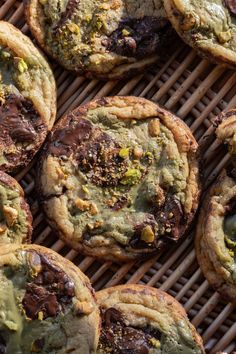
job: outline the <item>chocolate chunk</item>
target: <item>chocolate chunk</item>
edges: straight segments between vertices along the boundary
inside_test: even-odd
[[[4,143],[9,146],[10,145],[9,138],[15,142],[27,142],[31,143],[36,139],[37,135],[36,129],[40,129],[40,125],[43,124],[39,115],[35,110],[32,103],[28,100],[14,94],[10,94],[5,98],[5,102],[0,106],[0,140]]]
[[[169,41],[167,40],[171,35],[172,30],[166,19],[149,16],[145,16],[141,19],[127,18],[121,21],[118,28],[108,37],[102,40],[102,45],[106,47],[110,51],[117,53],[117,54],[129,57],[135,57],[139,59],[143,58],[156,52],[165,46],[168,46]]]
[[[70,280],[66,273],[59,268],[55,266],[50,263],[46,256],[40,255],[41,265],[40,271],[37,275],[32,282],[28,283],[26,287],[26,292],[22,302],[24,308],[27,316],[32,319],[38,319],[40,311],[42,313],[44,319],[48,317],[54,317],[66,307],[64,306],[71,304],[73,296],[75,295],[74,283]]]
[[[6,342],[1,333],[0,331],[0,354],[7,354],[6,343]]]
[[[50,144],[50,150],[51,154],[58,157],[63,155],[68,156],[78,148],[76,147],[83,142],[89,140],[91,135],[92,129],[92,123],[87,120],[80,118],[75,125],[73,124],[71,119],[70,125],[65,128],[60,130],[60,129],[56,130],[53,135],[54,144]]]
[[[65,11],[61,13],[61,15],[60,19],[57,23],[54,28],[55,33],[56,32],[62,27],[63,27],[66,22],[71,19],[75,11],[79,4],[80,0],[69,0],[67,4],[66,9]]]
[[[55,317],[59,312],[59,305],[57,301],[57,298],[55,294],[50,292],[43,287],[37,285],[33,283],[29,283],[26,288],[26,293],[22,302],[23,305],[26,312],[27,317],[34,319],[38,319],[39,312],[43,312],[43,318],[51,317]]]
[[[236,0],[225,0],[225,4],[226,6],[233,15],[236,15]]]
[[[163,232],[165,236],[175,240],[178,240],[182,234],[182,230],[184,229],[184,215],[182,207],[180,201],[176,198],[170,195],[167,195],[165,202],[163,206],[157,210],[155,217],[160,226],[164,229],[164,232]]]
[[[149,354],[149,349],[153,348],[150,340],[153,338],[156,339],[160,339],[161,335],[161,332],[147,328],[144,329],[127,326],[121,312],[114,308],[110,308],[102,311],[102,331],[99,345],[101,349],[104,348],[108,352],[112,354],[129,354],[133,353],[138,354]]]
[[[79,169],[86,174],[89,179],[95,184],[101,186],[116,186],[124,175],[127,169],[127,161],[119,157],[120,145],[106,133],[105,133],[99,128],[92,125],[92,123],[85,119],[79,118],[75,124],[73,124],[73,117],[71,123],[64,129],[56,131],[53,136],[55,143],[50,145],[50,152],[52,155],[60,157],[73,155],[78,164]]]

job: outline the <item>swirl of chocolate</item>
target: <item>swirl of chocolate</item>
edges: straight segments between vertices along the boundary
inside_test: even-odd
[[[151,343],[151,339],[154,338],[159,340],[161,336],[161,332],[156,330],[152,331],[148,329],[144,329],[134,328],[130,326],[126,326],[121,312],[114,308],[109,308],[109,309],[102,311],[102,332],[100,338],[100,346],[98,350],[102,350],[104,349],[106,353],[117,354],[128,354],[134,352],[138,354],[149,354],[149,349],[154,348]]]

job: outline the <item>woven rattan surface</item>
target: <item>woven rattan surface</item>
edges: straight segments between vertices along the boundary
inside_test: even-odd
[[[202,149],[203,155],[204,190],[229,161],[229,157],[214,136],[214,127],[211,122],[215,115],[225,109],[236,106],[236,73],[201,59],[189,48],[180,42],[178,48],[174,50],[168,61],[158,63],[145,74],[136,77],[128,81],[110,82],[105,82],[78,77],[64,70],[52,62],[58,87],[58,118],[71,109],[96,97],[115,95],[134,95],[144,97],[158,102],[178,115],[189,125]],[[193,245],[194,230],[175,248],[143,263],[134,263],[122,265],[110,262],[97,261],[90,257],[84,257],[64,245],[51,230],[47,224],[38,203],[34,188],[35,168],[33,163],[16,176],[22,185],[29,200],[34,218],[34,231],[33,242],[44,245],[51,248],[72,261],[89,276],[93,285],[96,290],[122,283],[138,283],[151,285],[167,291],[182,303],[188,313],[189,317],[202,336],[207,350],[212,353],[222,350],[228,353],[236,352],[236,306],[222,302],[218,294],[212,290],[198,266]],[[0,18],[9,21],[30,36],[29,29],[25,22],[23,10],[23,1],[9,0],[0,0]]]

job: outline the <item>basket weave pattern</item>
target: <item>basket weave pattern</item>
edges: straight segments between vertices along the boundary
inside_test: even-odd
[[[132,95],[144,97],[158,102],[178,115],[189,125],[202,149],[204,168],[204,190],[229,162],[229,156],[215,138],[212,119],[223,110],[236,106],[236,72],[211,64],[207,61],[199,58],[192,50],[180,42],[178,48],[167,61],[157,64],[146,73],[138,76],[128,81],[103,82],[98,80],[91,80],[68,73],[55,63],[52,64],[58,87],[58,118],[77,106],[94,98],[115,95]],[[231,354],[236,348],[236,306],[222,302],[218,294],[212,290],[198,266],[193,245],[194,229],[176,248],[141,263],[132,263],[121,265],[110,262],[97,261],[90,257],[83,257],[60,241],[47,224],[38,203],[34,187],[35,170],[33,161],[30,165],[15,176],[24,189],[30,203],[34,219],[34,229],[33,242],[49,247],[75,263],[84,272],[89,276],[93,285],[96,290],[122,283],[139,283],[154,286],[166,291],[180,301],[186,310],[192,322],[203,337],[205,346],[211,354],[221,350]],[[10,22],[30,36],[29,30],[24,18],[22,1],[10,0],[0,0],[0,18]]]

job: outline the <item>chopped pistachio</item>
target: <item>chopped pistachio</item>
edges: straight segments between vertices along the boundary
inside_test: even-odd
[[[154,241],[155,237],[154,233],[150,225],[148,225],[142,230],[141,235],[141,240],[146,242],[147,243],[152,243]]]
[[[10,53],[6,51],[2,51],[1,54],[3,57],[4,58],[6,59],[11,57]]]
[[[89,190],[86,186],[82,185],[82,190],[87,194],[89,194]]]
[[[125,36],[129,36],[130,34],[130,32],[128,30],[124,29],[122,29],[122,35]]]
[[[161,346],[161,345],[160,341],[155,338],[152,338],[149,340],[152,345],[157,348],[160,348]]]
[[[69,23],[68,25],[67,23],[67,26],[70,32],[77,34],[78,34],[80,33],[80,29],[77,24],[73,23]]]
[[[17,67],[18,65],[18,70],[22,73],[26,71],[28,69],[28,65],[27,64],[24,60],[24,59],[21,58],[19,61]]]
[[[135,184],[139,181],[141,177],[141,173],[139,169],[133,169],[131,168],[127,170],[124,177],[122,178],[121,183],[121,184],[126,185],[131,185]]]
[[[119,152],[119,157],[120,157],[124,159],[128,157],[129,155],[130,148],[121,148]]]
[[[38,320],[41,321],[43,320],[43,313],[44,312],[40,311],[38,313]]]
[[[102,28],[103,24],[101,21],[97,21],[96,26],[98,30]]]

